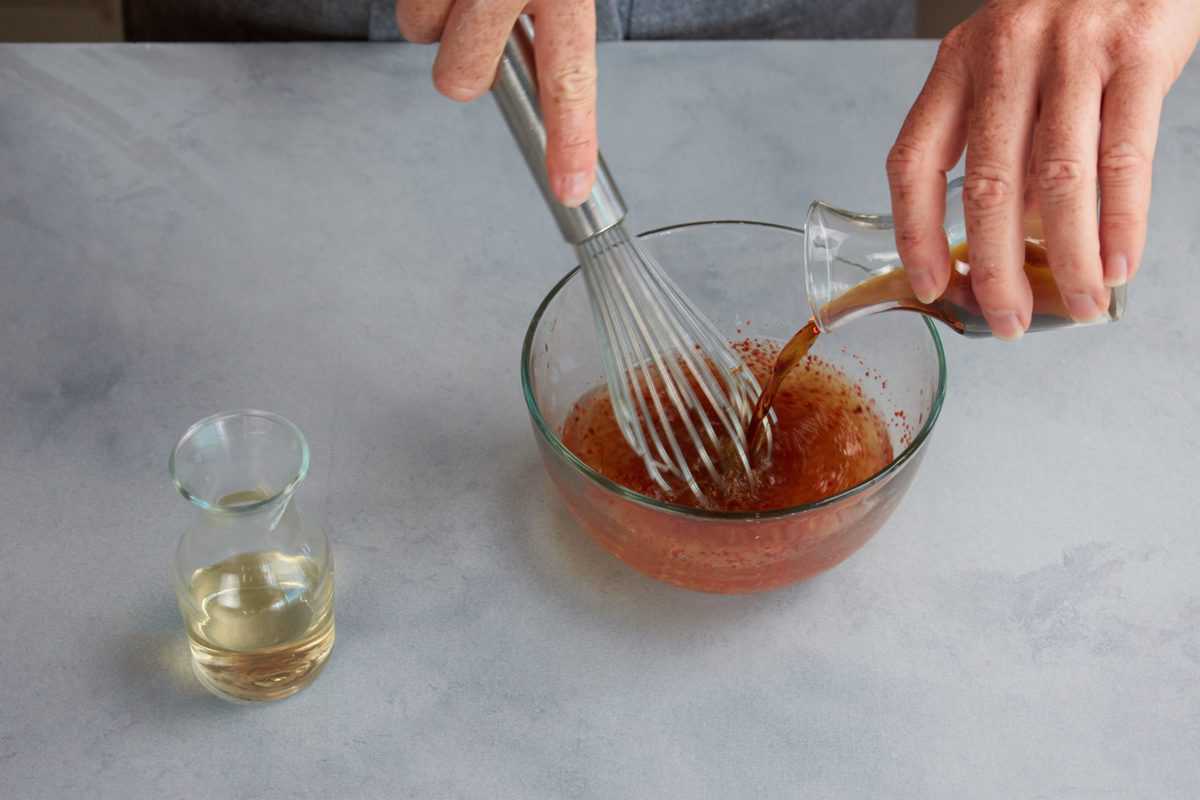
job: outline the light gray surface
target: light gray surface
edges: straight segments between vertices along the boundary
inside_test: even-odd
[[[1200,787],[1200,552],[1196,500],[1200,376],[1195,175],[1200,158],[1200,66],[1193,62],[1166,104],[1149,253],[1124,323],[1101,330],[1039,335],[1014,346],[948,338],[951,394],[921,475],[889,526],[852,560],[813,582],[765,596],[728,598],[688,594],[642,578],[595,548],[569,520],[542,478],[519,389],[516,357],[529,313],[570,261],[491,103],[460,107],[435,97],[428,78],[431,50],[355,46],[3,47],[0,67],[0,798],[504,797],[1193,798]],[[627,45],[602,51],[602,142],[641,227],[710,216],[795,222],[813,197],[876,209],[886,198],[881,159],[930,62],[932,44]],[[302,509],[327,523],[338,555],[338,642],[328,671],[301,696],[265,708],[232,707],[203,694],[192,679],[166,569],[186,510],[165,477],[166,454],[185,425],[212,411],[252,404],[286,414],[310,436],[313,473],[298,495]]]

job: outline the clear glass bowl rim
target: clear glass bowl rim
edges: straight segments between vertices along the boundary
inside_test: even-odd
[[[704,510],[658,500],[633,491],[614,482],[592,469],[565,446],[543,417],[533,394],[530,369],[534,337],[542,318],[552,301],[581,268],[577,265],[555,284],[535,311],[525,335],[521,356],[521,381],[526,404],[538,435],[545,439],[557,456],[606,491],[643,506],[660,511],[689,518],[729,521],[749,521],[774,519],[797,515],[837,504],[884,481],[897,472],[920,451],[928,438],[941,412],[947,385],[947,368],[943,344],[934,324],[928,317],[920,317],[933,341],[938,362],[938,383],[929,413],[922,427],[907,447],[885,467],[873,476],[839,493],[815,502],[767,511],[748,512]],[[781,224],[732,219],[713,219],[665,226],[638,233],[637,238],[641,239],[693,228],[719,226],[750,226],[784,231],[804,237],[804,230]]]

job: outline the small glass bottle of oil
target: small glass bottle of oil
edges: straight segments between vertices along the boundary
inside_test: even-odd
[[[309,469],[309,450],[304,436],[294,424],[277,415],[259,411],[238,411],[214,415],[196,423],[183,435],[172,454],[169,468],[177,489],[193,506],[192,522],[179,541],[173,573],[176,594],[189,639],[194,674],[208,690],[225,699],[248,702],[282,699],[302,689],[318,675],[334,645],[333,560],[327,537],[320,528],[305,524],[296,508],[293,495]]]

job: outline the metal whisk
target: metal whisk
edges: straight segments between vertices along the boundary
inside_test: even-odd
[[[651,256],[630,237],[625,226],[626,207],[601,157],[595,185],[589,200],[574,210],[559,204],[550,189],[545,166],[546,135],[538,102],[531,29],[523,17],[509,38],[491,90],[567,242],[574,245],[579,258],[601,344],[606,380],[616,420],[627,442],[643,460],[650,476],[665,492],[675,491],[682,482],[701,503],[706,500],[696,472],[702,469],[716,486],[735,472],[742,476],[751,476],[751,456],[746,430],[761,387],[716,327],[708,321]],[[769,421],[764,421],[762,444],[769,455],[771,431]]]

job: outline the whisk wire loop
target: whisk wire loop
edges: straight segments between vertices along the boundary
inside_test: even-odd
[[[581,243],[577,248],[601,344],[602,359],[615,418],[627,442],[644,461],[651,477],[664,491],[674,491],[681,482],[700,502],[706,500],[695,470],[700,468],[713,485],[720,485],[732,470],[752,477],[751,456],[745,434],[760,388],[758,382],[711,322],[704,317],[655,260],[632,240],[621,223]],[[764,428],[766,447],[770,447],[770,422]]]

